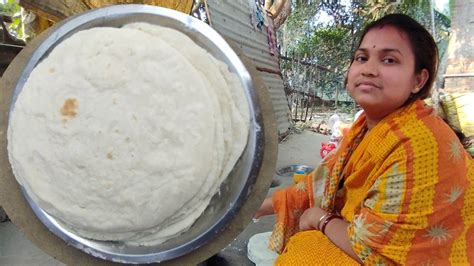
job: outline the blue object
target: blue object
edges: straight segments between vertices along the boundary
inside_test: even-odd
[[[314,168],[304,165],[288,165],[277,170],[276,173],[277,175],[286,177],[290,177],[294,175],[299,170],[304,172],[305,173],[309,173],[313,171],[314,169]]]
[[[256,17],[257,25],[256,25],[259,30],[263,30],[262,29],[264,25],[264,15],[262,10],[260,6],[258,5],[257,4],[256,13]]]

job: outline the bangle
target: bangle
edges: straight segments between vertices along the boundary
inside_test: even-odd
[[[321,230],[321,227],[320,226],[323,220],[327,218],[327,217],[331,215],[331,213],[325,213],[319,220],[315,228],[315,229],[320,230]]]
[[[336,218],[341,219],[339,218],[343,218],[341,216],[337,214],[331,213],[324,221],[321,226],[321,230],[320,231],[324,234],[325,234],[325,230],[328,223],[332,220]]]

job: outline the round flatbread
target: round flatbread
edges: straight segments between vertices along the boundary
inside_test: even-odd
[[[187,230],[203,212],[240,156],[247,142],[249,127],[249,109],[242,85],[236,76],[229,72],[227,65],[217,60],[185,35],[173,29],[142,23],[134,23],[121,28],[95,28],[78,32],[56,46],[53,50],[32,72],[16,101],[10,117],[8,132],[8,152],[13,171],[18,181],[42,209],[84,237],[101,240],[113,240],[142,245],[160,243]]]

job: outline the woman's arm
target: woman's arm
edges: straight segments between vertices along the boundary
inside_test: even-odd
[[[270,197],[265,199],[260,208],[256,213],[254,217],[255,218],[260,218],[260,217],[272,214],[274,214],[274,210],[272,197]]]
[[[349,236],[347,230],[349,223],[342,219],[337,218],[332,220],[326,225],[325,230],[325,235],[337,246],[352,258],[358,262],[362,264],[363,263],[354,251],[350,243]]]
[[[277,191],[271,196],[266,198],[259,209],[254,216],[254,218],[259,218],[263,216],[274,214],[276,212],[280,212],[291,211],[295,209],[301,209],[303,210],[309,207],[310,203],[310,194],[306,191],[312,191],[312,187],[304,184],[312,182],[312,174],[309,174],[303,178],[304,181],[296,185],[293,185]],[[274,204],[278,204],[275,208]],[[297,226],[297,222],[295,225]]]
[[[363,263],[354,251],[350,243],[348,232],[348,227],[349,223],[342,219],[338,218],[334,218],[327,223],[325,227],[324,234],[338,247],[355,260],[360,263]],[[320,230],[322,225],[319,223],[322,217],[328,213],[317,207],[307,209],[300,218],[300,231],[309,230]]]

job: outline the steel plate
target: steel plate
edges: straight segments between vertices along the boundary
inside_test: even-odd
[[[31,208],[42,223],[51,231],[67,243],[91,255],[107,260],[125,263],[147,263],[167,261],[187,254],[209,242],[224,230],[226,226],[233,220],[250,193],[255,182],[262,163],[264,136],[261,111],[256,96],[249,73],[237,55],[221,36],[209,26],[199,20],[176,11],[158,7],[142,5],[117,5],[87,12],[71,18],[64,22],[54,26],[52,33],[48,35],[35,51],[23,69],[17,81],[10,107],[10,115],[17,98],[34,67],[53,50],[56,45],[78,31],[95,27],[120,27],[131,22],[146,22],[172,28],[181,31],[214,56],[228,65],[231,72],[236,73],[242,82],[249,105],[251,118],[249,136],[245,150],[222,186],[219,193],[213,197],[209,206],[204,213],[186,233],[155,246],[128,246],[118,242],[90,240],[75,234],[71,230],[41,209],[22,186],[22,191]]]

